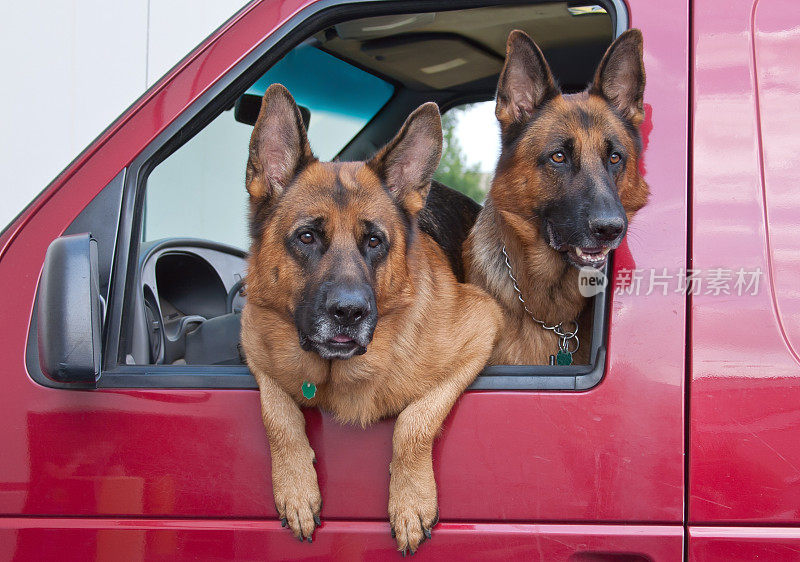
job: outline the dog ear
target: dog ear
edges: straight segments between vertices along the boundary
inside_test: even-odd
[[[641,31],[637,29],[630,29],[619,36],[608,49],[599,65],[593,82],[589,90],[590,94],[602,96],[635,125],[640,125],[644,118],[643,97],[645,86],[645,73],[643,61],[643,40]]]
[[[300,111],[288,90],[280,84],[272,84],[265,92],[258,117],[251,136],[246,173],[246,187],[251,197],[271,200],[274,196],[279,196],[296,175],[306,166],[315,160],[308,142]]]
[[[393,195],[407,211],[413,215],[420,211],[425,203],[432,178],[441,158],[443,140],[439,110],[435,103],[429,102],[416,109],[407,119],[398,134],[370,160],[367,164],[381,179]]]
[[[508,36],[505,62],[498,82],[495,114],[500,123],[503,136],[507,135],[510,130],[530,120],[536,108],[560,93],[556,85],[549,67],[540,49],[524,31],[514,30]]]

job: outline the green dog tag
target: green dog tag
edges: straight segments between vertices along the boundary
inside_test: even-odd
[[[572,354],[567,351],[559,350],[556,357],[556,365],[562,365],[566,366],[572,364]]]
[[[301,388],[303,396],[307,399],[311,399],[315,397],[316,391],[316,384],[306,381],[302,384]]]

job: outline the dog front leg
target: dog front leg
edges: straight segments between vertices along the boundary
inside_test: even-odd
[[[401,552],[408,550],[414,553],[423,541],[431,538],[431,529],[438,521],[437,492],[432,463],[432,444],[450,410],[457,399],[476,376],[485,363],[489,353],[488,349],[458,369],[452,377],[404,409],[397,418],[393,436],[393,455],[390,467],[389,514],[391,529]]]
[[[312,534],[316,525],[320,524],[319,516],[322,502],[314,466],[315,456],[305,432],[305,420],[301,410],[294,400],[269,377],[258,377],[262,410],[262,415],[270,446],[273,490],[275,504],[283,526],[288,524],[295,536],[301,541],[305,538],[312,543]]]

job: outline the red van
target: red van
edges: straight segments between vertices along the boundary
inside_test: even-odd
[[[268,451],[255,384],[237,349],[246,245],[244,167],[255,102],[270,82],[284,82],[304,109],[312,145],[321,158],[361,159],[387,140],[414,107],[435,100],[444,111],[492,98],[509,30],[521,28],[538,41],[565,91],[582,89],[607,45],[628,26],[643,30],[647,76],[643,170],[653,193],[607,271],[612,283],[593,300],[592,362],[588,365],[487,368],[455,406],[433,451],[442,519],[418,554],[425,559],[616,561],[800,560],[800,135],[800,11],[791,0],[591,0],[587,2],[262,0],[250,3],[165,76],[94,142],[0,235],[0,366],[0,559],[396,559],[386,512],[392,420],[365,429],[341,425],[316,409],[305,413],[325,507],[313,544],[301,544],[280,526],[272,501]]]

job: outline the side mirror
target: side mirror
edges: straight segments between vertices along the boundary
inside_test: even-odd
[[[58,382],[95,382],[100,372],[100,357],[102,322],[102,303],[100,299],[97,243],[88,233],[60,237],[51,243],[46,254],[37,299],[38,348],[42,372],[49,378]]]
[[[254,126],[257,120],[260,110],[263,97],[252,94],[245,93],[236,100],[234,107],[234,117],[236,121],[247,125]],[[308,130],[311,116],[310,110],[306,107],[298,105],[305,129]]]

